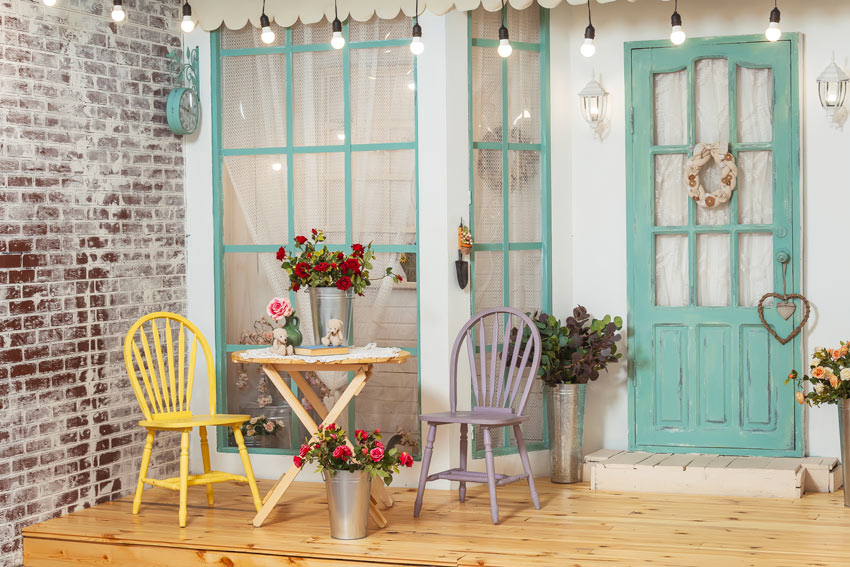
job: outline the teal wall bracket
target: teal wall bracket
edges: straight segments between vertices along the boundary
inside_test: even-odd
[[[193,49],[187,48],[185,52],[185,60],[181,50],[176,49],[169,52],[168,56],[169,62],[169,72],[172,76],[176,87],[187,86],[192,89],[198,98],[200,94],[199,83],[199,49],[197,46]]]

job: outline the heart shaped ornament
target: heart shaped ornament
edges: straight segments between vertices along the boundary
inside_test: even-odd
[[[811,308],[807,298],[799,294],[787,294],[767,293],[759,300],[758,307],[759,318],[762,324],[777,341],[784,345],[786,344],[799,334],[807,322],[810,314]],[[785,337],[780,337],[771,325],[765,320],[764,313],[764,302],[771,298],[775,298],[780,300],[776,305],[777,312],[786,320],[792,316],[796,310],[796,305],[789,300],[798,299],[806,310],[799,324]]]

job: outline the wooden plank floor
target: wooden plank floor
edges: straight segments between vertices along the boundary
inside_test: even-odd
[[[601,566],[849,566],[850,554],[843,542],[850,531],[850,509],[843,508],[843,493],[816,494],[793,500],[591,492],[587,484],[565,486],[538,479],[542,510],[532,509],[525,484],[519,483],[499,489],[502,523],[495,527],[490,521],[486,486],[472,486],[466,503],[459,504],[456,492],[428,491],[420,519],[411,517],[415,490],[391,489],[396,505],[386,512],[390,525],[381,531],[371,524],[368,538],[354,542],[330,539],[324,488],[322,484],[296,483],[262,529],[251,526],[253,512],[247,487],[232,484],[216,485],[216,507],[207,509],[203,488],[190,488],[189,522],[185,530],[177,527],[177,493],[156,488],[146,492],[140,516],[131,516],[131,498],[124,498],[24,529],[25,566],[113,565],[265,567],[284,565],[301,567],[402,566],[413,565],[474,567]]]

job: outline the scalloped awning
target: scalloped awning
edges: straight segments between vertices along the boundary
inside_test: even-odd
[[[219,28],[222,24],[231,29],[241,29],[249,21],[257,28],[263,0],[196,0],[192,5],[193,13],[203,29],[209,31]],[[299,19],[306,24],[316,23],[324,18],[333,19],[334,9],[333,0],[266,0],[266,14],[280,26],[289,27]],[[415,0],[338,0],[338,11],[340,19],[350,17],[358,21],[366,21],[375,15],[384,19],[393,19],[402,10],[407,17],[413,16]],[[501,0],[419,0],[420,13],[427,9],[434,14],[442,15],[452,10],[469,11],[482,5],[491,12],[501,8]],[[565,1],[569,4],[578,5],[586,4],[587,0],[508,0],[509,5],[517,9],[524,9],[536,2],[542,7],[553,8]],[[596,0],[601,4],[613,2],[617,0]]]

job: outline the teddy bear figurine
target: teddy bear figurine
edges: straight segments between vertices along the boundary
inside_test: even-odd
[[[342,332],[343,322],[338,319],[331,319],[328,323],[328,332],[321,340],[322,344],[326,346],[332,346],[337,347],[343,344],[344,340]]]
[[[288,334],[286,330],[282,328],[276,328],[273,332],[273,343],[270,349],[272,353],[282,356],[293,355],[294,353],[294,346],[287,344]]]

